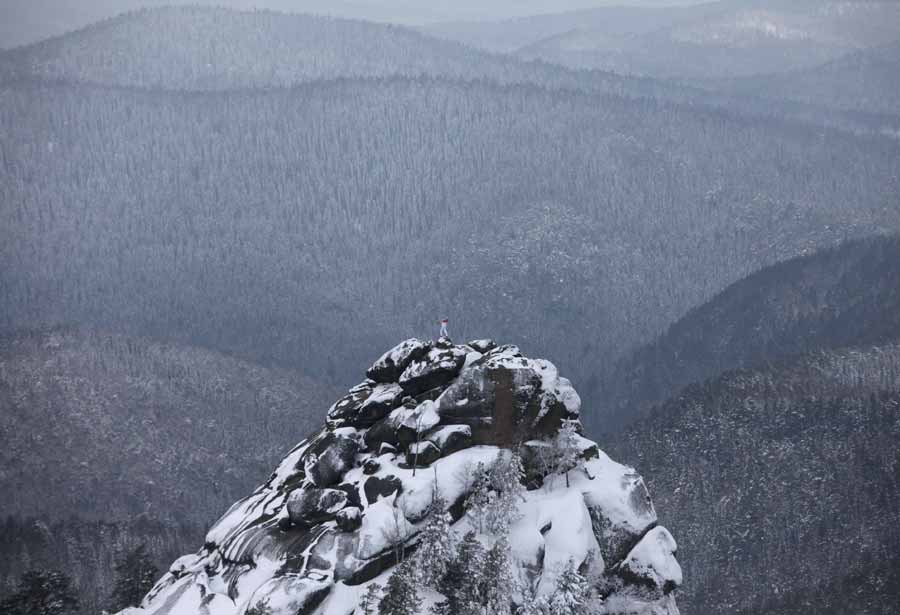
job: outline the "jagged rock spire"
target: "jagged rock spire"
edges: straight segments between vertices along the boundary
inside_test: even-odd
[[[324,428],[291,451],[266,483],[252,495],[234,505],[208,533],[204,547],[196,554],[180,558],[150,593],[138,613],[159,615],[174,612],[238,615],[263,602],[277,615],[349,613],[367,584],[390,570],[406,553],[415,550],[419,534],[433,510],[434,496],[439,493],[456,528],[473,527],[467,507],[476,468],[490,467],[506,451],[516,451],[524,461],[529,491],[523,491],[515,522],[509,527],[516,578],[538,595],[555,587],[556,577],[569,561],[592,569],[594,580],[632,609],[643,604],[647,613],[677,613],[672,592],[681,581],[672,535],[656,525],[656,514],[642,479],[630,468],[614,463],[580,432],[578,394],[549,361],[524,357],[516,346],[498,346],[486,339],[459,346],[445,339],[435,342],[410,339],[383,354],[366,372],[367,378],[329,408]],[[575,435],[568,427],[569,456],[552,456],[562,424],[579,426]],[[567,468],[554,467],[550,459],[569,459]],[[567,479],[555,476],[566,469]]]

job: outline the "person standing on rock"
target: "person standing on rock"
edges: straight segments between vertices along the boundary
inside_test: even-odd
[[[448,328],[449,320],[445,318],[440,321],[440,337],[445,337],[449,338]]]

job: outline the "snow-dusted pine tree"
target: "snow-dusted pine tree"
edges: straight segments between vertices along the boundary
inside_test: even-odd
[[[479,615],[483,601],[481,580],[484,571],[486,554],[484,548],[474,532],[470,531],[463,538],[457,550],[456,556],[450,563],[439,590],[447,597],[447,604],[448,612],[458,615]]]
[[[369,585],[366,592],[360,600],[359,607],[356,612],[360,615],[374,615],[378,613],[378,609],[382,596],[382,586],[374,582],[373,584]]]
[[[564,569],[557,578],[555,590],[550,600],[549,615],[580,615],[588,602],[590,589],[585,579],[579,572],[574,560],[570,559]]]
[[[110,600],[111,610],[115,612],[131,606],[138,606],[144,597],[153,586],[159,576],[159,572],[146,550],[146,546],[142,544],[126,554],[115,566],[115,583]]]
[[[555,444],[556,462],[556,472],[564,472],[566,479],[566,487],[570,487],[569,475],[569,471],[576,466],[579,459],[580,453],[578,445],[579,438],[578,429],[578,421],[574,420],[564,420],[557,435]]]
[[[384,591],[384,595],[378,605],[378,615],[418,615],[422,602],[419,595],[415,572],[411,564],[411,560],[407,560],[395,568],[388,581]]]
[[[488,530],[497,535],[504,535],[508,532],[509,526],[519,518],[518,507],[524,499],[525,486],[521,483],[525,474],[521,458],[518,454],[504,450],[493,465],[489,473],[490,487],[495,495],[491,500],[485,512],[485,519]]]
[[[491,488],[491,479],[489,469],[482,463],[478,463],[474,471],[474,482],[472,490],[466,500],[466,508],[478,529],[479,533],[483,533],[488,514],[496,497]]]
[[[510,564],[510,545],[505,536],[501,536],[491,548],[486,555],[482,580],[483,611],[492,615],[512,615],[512,597],[514,589],[513,574]]]
[[[447,571],[448,567],[454,556],[454,546],[453,533],[450,527],[450,517],[446,510],[446,502],[438,492],[433,497],[430,516],[420,536],[419,544],[415,557],[416,566],[419,580],[422,585],[437,589]]]

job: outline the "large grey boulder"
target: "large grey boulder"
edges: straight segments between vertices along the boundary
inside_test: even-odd
[[[370,426],[389,415],[391,411],[399,405],[403,396],[403,391],[399,384],[392,383],[388,384],[379,384],[374,387],[368,397],[360,406],[354,420],[354,426]]]
[[[436,427],[425,435],[426,439],[431,442],[439,449],[441,456],[445,456],[472,446],[472,430],[470,426],[466,425],[444,425]]]
[[[369,399],[375,387],[373,382],[368,381],[360,384],[351,389],[347,394],[332,405],[327,414],[327,423],[330,428],[337,428],[353,424],[365,402]]]
[[[402,342],[381,356],[367,371],[367,377],[376,382],[381,383],[397,382],[403,372],[412,362],[421,358],[430,350],[432,344],[413,338]]]
[[[472,430],[473,443],[508,446],[529,439],[550,437],[556,434],[564,420],[579,418],[580,400],[568,380],[559,377],[556,367],[551,362],[524,358],[516,346],[502,346],[492,350],[470,365],[448,386],[437,402],[442,422],[468,425]]]
[[[348,497],[344,491],[333,489],[322,489],[311,488],[294,491],[289,497],[287,503],[287,509],[290,520],[295,524],[307,527],[334,519],[338,512],[347,505]]]
[[[652,590],[664,595],[672,592],[682,584],[682,570],[676,558],[677,545],[671,534],[663,527],[652,528],[638,543],[617,567],[616,572],[628,583],[644,585]]]
[[[356,454],[359,450],[359,445],[356,439],[329,431],[312,444],[304,457],[304,469],[307,477],[317,487],[329,487],[341,481],[343,474],[354,466]]]
[[[403,489],[403,484],[401,480],[395,476],[388,476],[384,477],[372,476],[366,480],[363,486],[363,490],[368,504],[375,502],[382,498],[401,493]]]
[[[447,384],[457,376],[465,363],[467,352],[463,347],[450,346],[446,348],[433,348],[421,358],[410,363],[400,376],[399,383],[407,395],[416,395]]]
[[[427,440],[423,440],[409,447],[406,457],[407,464],[410,466],[426,467],[437,461],[441,456],[441,450],[432,442]]]

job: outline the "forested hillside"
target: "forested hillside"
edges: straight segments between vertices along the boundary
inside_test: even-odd
[[[900,74],[900,41],[888,45],[859,51],[820,66],[790,73],[727,81],[711,85],[716,89],[736,94],[763,95],[770,98],[791,100],[807,104],[826,105],[841,109],[896,115],[900,114],[900,87],[895,76]]]
[[[164,571],[173,560],[187,548],[202,540],[206,526],[168,521],[164,523],[141,516],[127,520],[112,521],[84,520],[72,515],[61,520],[51,521],[44,518],[20,519],[7,516],[0,527],[0,597],[12,593],[24,570],[63,570],[71,579],[80,604],[78,612],[87,615],[97,615],[111,607],[110,600],[117,576],[116,566],[127,553],[143,545],[158,571]]]
[[[272,463],[321,419],[322,408],[333,402],[332,390],[289,371],[265,369],[206,350],[167,345],[136,338],[90,332],[60,330],[25,333],[0,338],[0,492],[16,495],[0,500],[0,516],[39,517],[45,524],[73,517],[114,522],[140,516],[159,521],[187,523],[201,527],[213,521],[232,500],[265,479]]]
[[[604,387],[606,404],[601,428],[609,430],[641,416],[654,404],[662,402],[690,383],[699,383],[732,369],[752,367],[793,355],[817,350],[900,338],[900,238],[895,236],[862,240],[769,267],[731,286],[707,303],[693,310],[673,325],[658,339],[636,352],[613,371]]]
[[[900,228],[900,209],[896,205],[900,148],[896,142],[656,102],[453,81],[393,79],[318,83],[290,90],[198,94],[147,92],[83,86],[22,84],[2,89],[0,213],[7,222],[0,230],[0,316],[4,329],[69,321],[208,347],[300,369],[310,377],[351,385],[343,366],[368,361],[368,349],[411,334],[431,335],[437,316],[451,315],[453,334],[507,336],[560,361],[590,399],[598,392],[599,376],[632,347],[650,340],[674,319],[741,277],[763,266],[848,238]]]
[[[820,352],[754,370],[730,372],[703,385],[692,385],[661,406],[651,417],[632,426],[625,435],[609,440],[608,447],[624,458],[632,459],[647,480],[664,522],[679,538],[679,557],[685,564],[685,579],[690,579],[679,599],[686,613],[797,615],[893,614],[900,599],[900,479],[900,344],[886,344]]]

